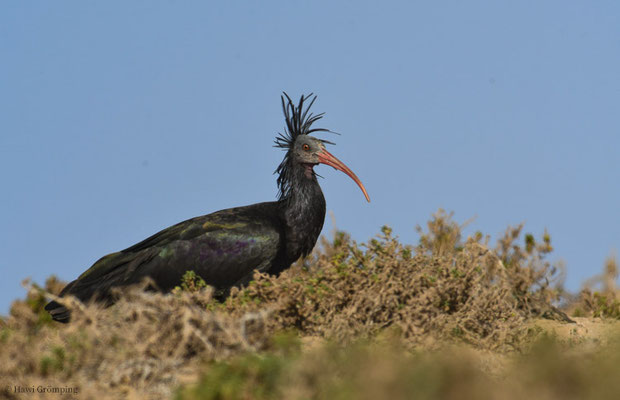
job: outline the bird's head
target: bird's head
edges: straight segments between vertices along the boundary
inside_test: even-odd
[[[326,164],[347,174],[359,186],[368,202],[370,202],[366,189],[357,176],[341,161],[327,151],[325,145],[334,143],[308,135],[313,132],[332,132],[327,129],[321,128],[311,128],[312,124],[323,117],[323,113],[314,115],[308,111],[316,99],[313,95],[302,96],[296,107],[288,95],[284,93],[282,97],[282,104],[287,126],[284,133],[280,133],[275,142],[275,146],[287,150],[286,156],[275,172],[279,174],[278,181],[280,192],[280,198],[287,197],[291,188],[291,182],[293,171],[303,168],[304,176],[309,179],[314,179],[315,175],[313,167],[319,164]],[[304,102],[311,98],[308,104],[304,109]]]

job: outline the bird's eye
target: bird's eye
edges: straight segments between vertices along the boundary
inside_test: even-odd
[[[303,144],[302,146],[303,150],[308,151],[310,150],[310,146],[307,144]]]

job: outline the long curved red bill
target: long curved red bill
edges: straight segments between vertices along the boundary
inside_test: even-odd
[[[321,149],[317,154],[320,163],[328,165],[343,172],[349,176],[359,186],[363,193],[367,201],[370,202],[370,199],[364,186],[357,176],[342,162],[330,153],[325,149]]]

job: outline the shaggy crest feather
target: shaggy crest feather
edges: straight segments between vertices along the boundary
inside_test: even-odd
[[[274,173],[278,173],[277,184],[279,189],[278,200],[286,199],[289,196],[291,188],[291,165],[292,159],[291,152],[294,147],[295,140],[301,135],[308,135],[314,132],[324,132],[337,133],[324,128],[312,128],[312,124],[322,118],[325,113],[314,114],[309,112],[317,97],[311,93],[307,95],[302,95],[297,106],[293,102],[285,91],[281,97],[283,111],[285,118],[286,125],[284,133],[279,133],[275,140],[275,147],[281,148],[287,151],[286,155]],[[327,140],[319,139],[322,142],[328,144],[336,144]],[[304,103],[308,105],[304,107]]]

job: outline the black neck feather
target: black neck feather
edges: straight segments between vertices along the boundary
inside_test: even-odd
[[[286,234],[287,258],[292,262],[310,253],[314,246],[323,227],[326,209],[325,198],[313,171],[309,178],[306,174],[306,167],[298,164],[292,164],[290,171],[290,189],[285,197],[280,198],[281,216],[285,224]]]

